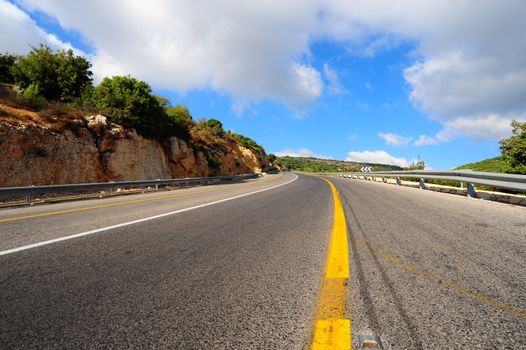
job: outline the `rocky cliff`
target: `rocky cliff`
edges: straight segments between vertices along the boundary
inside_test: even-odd
[[[264,154],[245,147],[229,137],[204,137],[198,133],[192,134],[187,141],[174,137],[162,140],[146,139],[139,135],[132,129],[127,130],[116,124],[107,124],[103,116],[77,117],[58,121],[54,115],[47,116],[47,120],[34,112],[26,111],[22,113],[8,106],[0,106],[0,186],[20,186],[147,179],[224,175],[259,172],[265,167],[268,162]]]

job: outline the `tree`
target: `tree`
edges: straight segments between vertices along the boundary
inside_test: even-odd
[[[512,135],[508,138],[500,140],[500,148],[505,159],[510,162],[514,172],[521,173],[526,173],[526,122],[520,122],[515,120],[511,122],[512,130]]]
[[[206,122],[207,126],[213,130],[218,136],[223,136],[225,132],[224,131],[222,123],[219,120],[215,119],[211,118],[213,119],[210,119]]]
[[[194,123],[192,116],[189,111],[187,107],[183,105],[178,104],[174,107],[166,107],[165,110],[166,113],[175,127],[184,129],[188,130]]]
[[[5,83],[11,84],[15,82],[12,72],[12,68],[16,62],[17,56],[10,54],[6,53],[4,54],[0,54],[0,82]]]
[[[420,160],[416,162],[413,162],[409,165],[408,170],[424,170],[425,168],[425,162],[422,160]]]
[[[229,130],[228,135],[229,136],[244,147],[249,148],[255,151],[260,153],[265,154],[265,151],[263,147],[255,142],[255,141],[248,137],[230,131]]]
[[[172,125],[162,106],[156,96],[152,94],[150,86],[146,83],[129,76],[115,76],[112,78],[104,78],[100,84],[93,90],[91,98],[94,104],[99,111],[109,116],[111,121],[129,128],[135,128],[137,132],[147,137],[161,137],[170,136],[173,131]]]
[[[42,45],[38,48],[33,48],[28,55],[18,57],[11,70],[15,84],[25,89],[31,88],[33,92],[44,97],[49,100],[70,101],[76,97],[80,97],[84,89],[87,85],[91,85],[91,81],[92,72],[90,71],[91,65],[85,58],[79,56],[75,56],[72,50],[63,50],[55,52],[47,46]]]

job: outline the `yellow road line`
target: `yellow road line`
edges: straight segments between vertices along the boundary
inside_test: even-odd
[[[353,242],[369,251],[374,255],[379,257],[393,265],[415,274],[429,280],[442,284],[468,296],[475,300],[494,306],[500,309],[514,314],[522,318],[526,318],[526,310],[502,302],[463,286],[453,281],[423,270],[411,264],[407,263],[385,253],[380,250],[373,247],[368,243],[350,234],[350,236]]]
[[[160,196],[151,198],[132,200],[122,202],[97,205],[85,207],[69,209],[60,211],[49,212],[30,215],[25,216],[15,217],[0,219],[0,223],[14,221],[57,215],[65,214],[69,213],[93,210],[103,208],[113,207],[118,206],[130,204],[141,203],[166,199],[181,197],[191,195],[218,191],[224,188],[216,188],[214,189],[202,190],[189,192],[180,194]],[[249,184],[243,184],[235,186],[236,187],[251,185],[254,183]],[[281,178],[283,175],[282,173],[277,179]],[[263,181],[257,183],[261,184]]]
[[[319,299],[317,304],[314,337],[312,345],[312,349],[316,350],[335,349],[342,350],[351,349],[352,343],[351,322],[347,314],[346,305],[348,297],[349,268],[347,231],[343,207],[338,193],[334,185],[329,180],[323,179],[330,185],[333,195],[334,207],[333,222],[323,284]]]

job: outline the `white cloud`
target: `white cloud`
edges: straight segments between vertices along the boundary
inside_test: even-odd
[[[343,44],[355,53],[370,56],[405,42],[415,43],[414,60],[403,74],[409,85],[411,102],[444,126],[444,132],[478,138],[487,136],[486,132],[471,132],[470,124],[476,129],[484,130],[489,115],[498,126],[499,133],[490,133],[492,139],[503,132],[505,121],[526,116],[526,62],[522,53],[526,52],[525,25],[526,0],[455,1],[451,0],[357,0],[351,1],[293,0],[286,2],[275,0],[243,2],[233,0],[205,1],[136,0],[124,6],[117,0],[70,1],[20,0],[26,8],[39,10],[57,19],[64,28],[78,30],[95,50],[93,59],[95,76],[130,74],[157,87],[183,91],[196,88],[212,88],[232,95],[234,99],[251,102],[266,99],[282,102],[295,110],[304,110],[323,93],[324,86],[317,68],[310,64],[310,45],[316,41],[327,40]],[[7,2],[0,0],[0,49],[19,52],[27,49],[27,44],[51,40],[23,13]],[[329,76],[324,68],[325,76],[331,87]]]
[[[305,148],[302,148],[297,150],[291,149],[286,149],[273,153],[277,156],[282,157],[286,156],[297,157],[312,157],[322,159],[334,159],[332,158],[334,157],[317,154],[309,149]]]
[[[397,146],[406,145],[412,140],[412,137],[405,137],[397,134],[391,133],[384,133],[380,132],[379,134],[378,132],[378,137],[382,139],[388,144],[393,146]]]
[[[231,106],[230,108],[233,113],[237,116],[239,117],[243,115],[246,110],[249,106],[249,103],[245,101],[235,101]]]
[[[346,160],[351,161],[365,163],[381,164],[396,165],[402,167],[408,167],[415,160],[409,161],[405,158],[401,157],[396,157],[382,150],[378,150],[374,151],[352,151],[348,152]]]
[[[360,138],[358,134],[350,134],[347,136],[347,140],[351,141],[352,142],[358,140]]]
[[[435,145],[439,143],[440,142],[437,137],[423,134],[416,139],[413,145],[418,146]]]
[[[0,0],[0,52],[6,52],[20,54],[25,54],[30,51],[31,47],[36,47],[42,43],[46,44],[51,47],[59,49],[74,49],[76,54],[86,55],[84,53],[73,48],[70,43],[65,43],[52,34],[47,33],[37,26],[37,24],[24,12],[14,5],[6,1]]]
[[[300,0],[284,3],[276,0],[250,3],[231,0],[209,2],[204,0],[188,2],[137,0],[123,6],[121,1],[94,0],[85,2],[66,1],[22,0],[24,7],[41,11],[57,19],[63,28],[79,31],[95,50],[93,61],[94,72],[97,80],[104,76],[130,74],[159,88],[183,91],[198,88],[210,88],[230,94],[237,100],[252,101],[268,99],[284,103],[294,110],[304,110],[323,92],[323,84],[319,72],[303,59],[309,51],[311,33],[319,6],[316,2],[306,3]]]
[[[348,94],[349,92],[341,83],[338,76],[337,72],[330,68],[330,67],[326,62],[323,67],[323,70],[325,78],[328,82],[327,90],[329,94],[336,95]]]
[[[498,140],[510,136],[511,132],[510,124],[514,118],[518,120],[526,120],[526,115],[519,115],[512,118],[493,114],[481,117],[461,117],[446,121],[443,129],[433,136],[425,135],[420,135],[414,143],[415,146],[435,145],[449,141],[457,137],[465,136],[481,140]]]

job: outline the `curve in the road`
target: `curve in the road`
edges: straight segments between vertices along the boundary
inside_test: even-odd
[[[236,199],[256,194],[287,185],[297,180],[298,176],[294,174],[294,178],[284,183],[246,193],[198,205],[161,214],[113,225],[96,229],[56,238],[18,247],[6,250],[0,251],[0,256],[14,253],[42,246],[86,236],[93,234],[112,230],[121,227],[128,226],[169,216],[197,209],[222,203]],[[130,201],[126,202],[121,202],[125,204],[131,202],[138,202],[136,201]],[[117,205],[122,203],[116,203]],[[49,213],[51,216],[53,213]],[[155,200],[156,198],[151,199]]]

